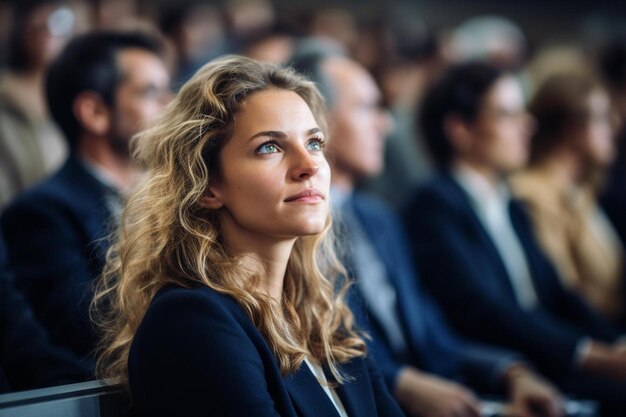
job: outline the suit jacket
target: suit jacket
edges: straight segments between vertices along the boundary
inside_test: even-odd
[[[494,244],[475,213],[468,195],[448,173],[441,173],[416,194],[405,213],[406,225],[412,241],[413,253],[422,274],[424,284],[439,302],[449,321],[457,330],[468,337],[514,349],[525,354],[546,373],[556,376],[568,372],[574,364],[577,344],[587,336],[608,341],[618,338],[619,332],[603,319],[576,295],[563,287],[553,267],[541,251],[532,233],[528,218],[519,204],[513,200],[510,205],[510,216],[528,263],[540,305],[529,311],[519,307],[507,272]]]
[[[143,416],[167,415],[202,416],[293,416],[312,417],[339,416],[319,383],[304,363],[298,371],[288,376],[283,376],[270,346],[240,305],[231,297],[205,287],[190,289],[170,287],[158,291],[134,337],[128,360],[130,389],[136,415]],[[401,416],[402,412],[389,394],[381,378],[369,359],[358,358],[340,366],[341,372],[354,379],[337,387],[336,391],[350,417]]]
[[[504,368],[513,361],[523,360],[522,356],[511,351],[469,342],[457,336],[446,322],[434,300],[422,290],[417,272],[409,251],[409,243],[397,215],[381,201],[357,192],[348,202],[383,264],[397,297],[397,310],[408,351],[404,357],[394,353],[381,325],[373,314],[369,314],[367,307],[356,294],[352,294],[351,301],[358,323],[370,331],[373,337],[369,344],[370,349],[389,386],[394,389],[398,373],[404,367],[409,365],[443,377],[467,383],[480,390],[495,392],[503,387],[499,379]],[[359,277],[353,274],[358,288]]]
[[[92,281],[102,272],[107,244],[106,238],[110,221],[110,214],[104,199],[112,192],[90,173],[75,156],[71,156],[60,170],[50,178],[18,197],[3,213],[1,223],[9,254],[9,263],[15,277],[16,287],[24,293],[39,319],[47,329],[54,343],[69,348],[78,355],[87,356],[95,346],[95,339],[87,311],[93,294]]]
[[[6,268],[4,242],[0,238],[0,393],[7,391],[31,389],[83,381],[89,376],[88,370],[76,366],[77,360],[67,351],[52,346],[45,331],[35,318],[32,311],[21,294],[14,288],[12,280]]]

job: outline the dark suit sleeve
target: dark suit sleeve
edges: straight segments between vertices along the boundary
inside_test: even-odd
[[[52,346],[45,331],[36,320],[24,298],[14,287],[4,264],[2,243],[0,240],[0,339],[1,343],[0,362],[8,382],[8,390],[24,390],[83,381],[90,376],[88,368],[81,368],[79,359],[67,351]]]
[[[93,278],[102,271],[90,271],[88,261],[92,249],[87,242],[88,238],[80,235],[81,229],[75,217],[66,205],[55,199],[42,198],[18,199],[16,203],[7,209],[2,218],[2,227],[9,253],[9,263],[15,278],[16,287],[22,291],[32,306],[37,316],[48,330],[54,343],[68,347],[79,355],[87,355],[96,344],[88,314],[88,307],[91,299]]]
[[[414,255],[426,286],[437,300],[453,326],[468,337],[507,347],[524,353],[534,362],[560,372],[569,370],[573,363],[577,343],[586,335],[543,310],[525,311],[497,289],[488,277],[492,272],[481,262],[485,255],[467,235],[468,225],[463,220],[461,213],[438,196],[431,193],[419,196],[407,213],[407,227],[413,242]]]
[[[385,341],[385,337],[379,325],[371,320],[361,296],[359,294],[357,287],[358,284],[353,284],[349,290],[347,298],[348,303],[354,315],[357,327],[367,335],[366,340],[370,356],[375,360],[377,366],[391,392],[395,391],[398,374],[404,365],[398,361],[388,345]]]
[[[502,392],[502,379],[503,373],[512,363],[525,361],[523,355],[507,349],[483,344],[470,341],[456,335],[453,329],[447,324],[438,307],[431,297],[425,295],[420,302],[424,305],[423,314],[426,326],[430,349],[436,350],[442,358],[439,362],[443,362],[446,358],[458,362],[458,375],[439,375],[450,378],[458,378],[475,389],[485,392],[498,393]]]
[[[174,291],[162,296],[150,307],[135,338],[129,361],[129,375],[133,401],[142,415],[219,416],[278,416],[269,390],[276,388],[268,386],[262,360],[255,345],[235,319],[218,303],[199,294]]]

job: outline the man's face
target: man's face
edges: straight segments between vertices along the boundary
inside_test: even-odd
[[[380,107],[381,94],[373,79],[366,70],[359,65],[345,58],[331,58],[324,63],[324,69],[332,83],[335,96],[335,102],[330,113],[330,125],[331,131],[327,149],[327,155],[333,167],[333,178],[346,177],[351,182],[358,178],[377,174],[382,170],[384,163],[384,141],[392,126],[390,115]]]
[[[520,168],[526,163],[529,152],[529,143],[533,128],[533,123],[525,109],[525,103],[523,93],[519,82],[510,75],[499,79],[493,86],[486,95],[476,121],[469,126],[469,131],[472,139],[462,158],[471,159],[474,164],[501,174],[505,174]]]
[[[137,48],[130,48],[118,53],[118,63],[122,76],[115,93],[115,97],[110,134],[112,146],[117,153],[128,155],[128,144],[131,137],[147,127],[160,113],[171,98],[171,93],[169,87],[169,75],[164,63],[158,56],[145,50]]]

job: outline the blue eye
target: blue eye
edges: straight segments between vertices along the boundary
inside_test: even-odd
[[[319,139],[311,139],[307,144],[307,148],[312,151],[320,151],[324,148],[324,144],[323,140]]]
[[[256,149],[256,153],[259,154],[269,154],[278,152],[279,150],[275,143],[273,142],[266,142],[261,145]]]

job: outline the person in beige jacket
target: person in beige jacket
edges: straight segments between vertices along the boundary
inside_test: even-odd
[[[65,159],[67,152],[65,138],[50,117],[44,97],[44,84],[47,67],[77,30],[78,23],[76,10],[59,0],[35,0],[26,2],[15,2],[13,11],[11,35],[9,41],[8,68],[0,78],[0,209],[22,191],[39,181],[58,168]]]
[[[513,177],[511,182],[514,194],[525,203],[533,222],[536,233],[546,253],[552,260],[565,284],[579,293],[600,312],[613,319],[620,320],[624,312],[623,272],[624,252],[616,233],[601,209],[597,199],[597,190],[603,174],[615,155],[615,147],[611,125],[609,97],[603,87],[591,77],[571,74],[561,74],[549,78],[540,86],[528,107],[536,120],[536,131],[532,139],[530,164],[527,169]]]

